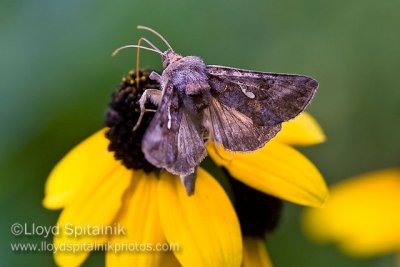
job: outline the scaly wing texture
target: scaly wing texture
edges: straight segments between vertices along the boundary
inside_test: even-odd
[[[220,102],[215,98],[211,97],[210,105],[209,107],[210,135],[211,139],[222,145],[223,147],[233,151],[243,151],[241,152],[253,151],[260,148],[276,135],[281,128],[280,124],[273,126],[260,126],[253,123],[252,119],[235,109]]]
[[[176,89],[168,82],[164,89],[163,95],[161,103],[144,136],[142,142],[142,150],[147,160],[157,167],[164,168],[168,171],[176,175],[187,175],[193,173],[196,167],[206,155],[203,139],[195,124],[185,112],[181,99]]]
[[[207,69],[209,76],[209,81],[212,88],[211,93],[219,102],[240,112],[253,120],[254,124],[265,126],[273,126],[285,121],[287,121],[295,117],[306,108],[314,95],[318,86],[318,82],[311,78],[305,76],[273,73],[258,72],[220,66],[208,65]]]

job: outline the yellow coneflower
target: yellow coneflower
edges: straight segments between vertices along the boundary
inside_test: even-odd
[[[61,266],[78,266],[85,260],[91,251],[96,249],[95,245],[100,244],[109,248],[106,253],[106,266],[229,266],[248,266],[249,259],[266,260],[267,255],[265,250],[261,253],[254,252],[253,248],[260,248],[260,239],[242,238],[239,220],[228,196],[221,185],[204,169],[199,169],[194,196],[188,196],[178,177],[157,169],[145,160],[140,148],[141,139],[152,114],[147,114],[138,130],[132,133],[132,129],[139,115],[137,101],[144,89],[157,86],[150,81],[146,72],[141,73],[139,87],[136,89],[135,75],[132,71],[114,94],[107,116],[107,128],[99,131],[84,141],[67,154],[56,166],[48,178],[43,205],[50,209],[63,209],[57,223],[60,228],[59,234],[54,236],[54,246],[59,249],[54,253],[57,264]],[[230,175],[251,187],[261,191],[302,205],[319,206],[326,200],[327,188],[321,175],[312,163],[289,145],[308,145],[322,142],[325,138],[317,124],[308,114],[302,114],[296,119],[284,125],[281,133],[263,149],[250,154],[230,154],[212,145],[208,146],[209,153],[218,165],[225,167]],[[67,234],[66,227],[100,227],[113,225],[124,226],[125,234],[84,234],[79,236]],[[121,248],[125,244],[142,244],[149,245],[148,249],[132,251],[124,249],[117,252],[116,247]],[[158,250],[157,245],[166,243],[179,246],[169,251]]]
[[[304,228],[307,234],[314,239],[321,242],[333,242],[337,243],[342,251],[351,256],[360,257],[376,256],[388,253],[399,253],[400,247],[400,168],[393,168],[364,174],[359,176],[347,179],[331,187],[331,196],[329,200],[323,208],[316,210],[312,209],[306,210],[303,220]]]

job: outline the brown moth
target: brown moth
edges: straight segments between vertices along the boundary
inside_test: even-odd
[[[231,151],[244,152],[250,152],[261,148],[281,130],[281,123],[292,119],[304,110],[313,97],[318,87],[318,82],[308,76],[254,71],[214,65],[206,65],[201,58],[194,56],[182,56],[176,53],[165,39],[157,32],[147,27],[139,26],[137,28],[148,30],[160,37],[169,48],[163,52],[146,39],[141,37],[138,45],[130,45],[119,48],[114,54],[120,50],[129,47],[141,48],[159,53],[162,57],[163,71],[161,75],[155,72],[151,73],[150,78],[159,82],[162,90],[152,89],[147,89],[140,99],[141,115],[134,129],[139,126],[142,116],[146,112],[145,103],[149,100],[158,107],[152,120],[144,135],[142,142],[142,150],[147,160],[157,167],[165,169],[171,173],[179,175],[189,195],[194,192],[196,169],[207,154],[205,144],[209,139]],[[140,46],[140,41],[146,41],[152,48]]]

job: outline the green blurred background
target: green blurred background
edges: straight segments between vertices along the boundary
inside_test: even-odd
[[[42,241],[33,237],[18,238],[11,235],[10,227],[13,222],[33,222],[39,225],[53,225],[59,212],[45,210],[41,205],[45,180],[53,165],[74,145],[101,127],[105,110],[111,94],[123,75],[134,67],[135,50],[125,51],[115,58],[111,58],[111,51],[122,45],[135,43],[140,34],[144,34],[161,47],[161,43],[152,36],[136,29],[136,25],[141,24],[153,27],[165,35],[176,50],[184,55],[194,54],[202,57],[206,63],[224,65],[257,70],[306,74],[318,78],[320,89],[308,111],[318,119],[328,137],[328,142],[319,146],[301,149],[319,168],[329,184],[358,173],[399,165],[400,147],[400,94],[398,76],[400,68],[400,4],[398,0],[374,1],[370,0],[308,1],[265,1],[261,0],[239,1],[128,1],[122,0],[102,1],[10,1],[2,0],[0,4],[0,89],[1,143],[0,158],[1,172],[0,201],[2,213],[0,223],[0,266],[54,266],[51,253],[16,253],[10,251],[10,242]],[[302,208],[287,203],[280,228],[268,238],[269,251],[276,266],[392,266],[395,260],[391,255],[367,260],[357,260],[345,256],[333,245],[320,246],[309,241],[302,234],[299,223]],[[143,52],[142,67],[161,68],[160,59],[156,54]],[[103,254],[95,253],[87,262],[86,266],[102,266]]]

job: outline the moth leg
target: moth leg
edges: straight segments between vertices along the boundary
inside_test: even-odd
[[[161,75],[154,71],[152,71],[149,76],[150,79],[159,82],[157,83],[161,83]]]
[[[193,195],[195,188],[195,184],[197,176],[197,166],[195,170],[192,174],[180,176],[181,181],[185,187],[186,191],[188,195],[189,196]]]
[[[162,95],[162,91],[161,91],[157,89],[146,89],[141,97],[139,101],[140,109],[140,115],[138,119],[138,120],[133,128],[133,132],[134,130],[135,132],[140,125],[144,116],[145,112],[155,112],[156,110],[151,109],[147,109],[146,110],[145,105],[150,99],[150,102],[157,106],[161,103]]]

